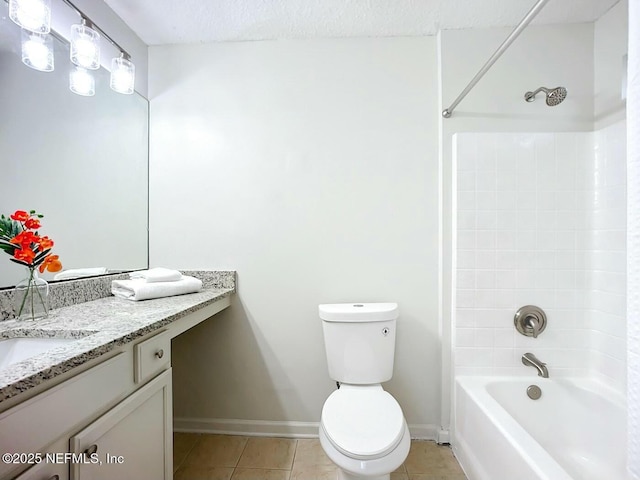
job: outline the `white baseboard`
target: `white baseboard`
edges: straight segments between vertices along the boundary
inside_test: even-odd
[[[195,418],[174,418],[174,431],[179,432],[254,436],[266,436],[296,438],[318,438],[319,422],[262,421],[258,420]],[[411,424],[409,428],[412,439],[437,440],[439,428],[435,425],[425,424]]]
[[[447,444],[451,443],[450,432],[448,429],[443,429],[441,428],[437,430],[436,435],[436,439],[435,439],[438,444]]]
[[[408,426],[411,434],[411,438],[417,440],[436,440],[438,430],[438,426],[431,424],[409,424]]]
[[[318,430],[319,424],[315,422],[262,421],[258,420],[222,419],[198,418],[174,418],[174,431],[179,432],[237,435],[252,436],[265,436],[299,438],[314,438],[318,437]]]

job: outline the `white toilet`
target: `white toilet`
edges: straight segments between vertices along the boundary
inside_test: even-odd
[[[320,442],[326,454],[339,468],[339,480],[367,479],[376,480],[390,480],[390,474],[402,464],[408,455],[410,444],[410,434],[401,408],[397,402],[380,384],[391,379],[393,373],[396,320],[398,316],[398,306],[394,303],[365,303],[361,304],[327,304],[319,306],[319,314],[322,320],[329,375],[333,379],[340,383],[340,388],[332,393],[325,402],[322,411],[319,433]]]

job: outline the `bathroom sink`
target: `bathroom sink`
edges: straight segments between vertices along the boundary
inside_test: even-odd
[[[45,338],[32,338],[20,337],[18,338],[10,338],[0,340],[0,369],[4,368],[12,364],[17,363],[40,354],[61,346],[70,344],[72,342],[77,341],[77,339]]]

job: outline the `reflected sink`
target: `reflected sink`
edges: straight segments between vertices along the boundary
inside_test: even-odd
[[[61,346],[71,344],[79,339],[43,338],[30,338],[20,337],[18,338],[10,338],[0,340],[0,369],[4,368],[12,364],[17,363],[40,354]]]

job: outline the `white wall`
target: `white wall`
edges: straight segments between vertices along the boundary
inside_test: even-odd
[[[627,412],[628,470],[632,479],[640,480],[640,313],[640,217],[638,207],[640,203],[640,26],[637,21],[629,21],[629,50],[628,77],[629,81],[627,119],[628,125],[628,136],[627,140],[628,158],[627,164],[628,172],[627,182],[628,204],[634,208],[628,208],[627,223],[627,261],[629,266],[627,292],[627,335],[628,349],[627,356],[628,368],[627,372],[628,378]],[[640,17],[640,2],[632,1],[629,5],[629,19],[636,19]]]
[[[183,268],[230,268],[238,270],[238,293],[230,310],[175,341],[174,373],[175,415],[186,425],[215,429],[225,420],[249,420],[244,429],[259,429],[255,421],[277,422],[268,428],[282,432],[290,422],[318,422],[323,402],[335,387],[327,373],[322,333],[317,311],[318,303],[362,301],[396,301],[400,305],[395,374],[386,387],[399,401],[415,436],[434,436],[440,417],[440,350],[438,307],[438,202],[437,71],[435,38],[391,38],[231,43],[194,46],[150,47],[151,152],[150,201],[151,264]],[[313,426],[306,425],[299,433],[317,433]]]
[[[621,0],[594,24],[594,112],[595,128],[599,130],[625,118],[625,101],[622,96],[624,72],[627,66],[623,60],[627,52],[628,26],[628,4],[627,0]]]

